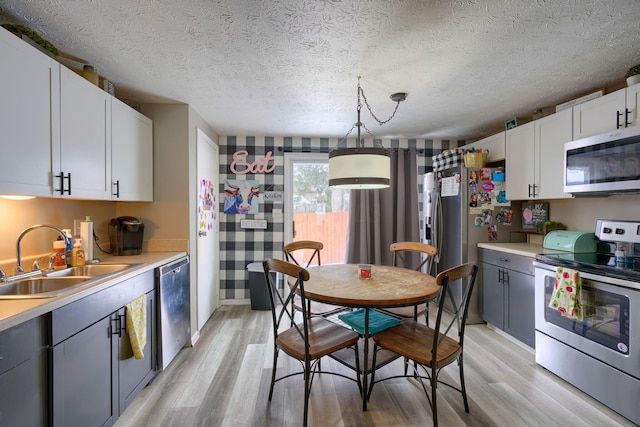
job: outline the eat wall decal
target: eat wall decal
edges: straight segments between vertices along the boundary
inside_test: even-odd
[[[274,157],[272,155],[272,151],[267,152],[266,155],[252,163],[248,163],[246,158],[248,155],[248,151],[244,150],[238,150],[233,155],[233,160],[230,166],[231,171],[235,174],[238,175],[250,173],[271,173],[275,168],[275,162],[270,166],[268,162],[274,161]]]

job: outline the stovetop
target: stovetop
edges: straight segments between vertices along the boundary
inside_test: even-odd
[[[617,264],[614,255],[609,253],[576,253],[564,252],[566,253],[546,254],[540,254],[536,256],[536,260],[553,266],[570,268],[584,272],[638,282],[640,282],[640,257],[635,257],[632,262],[623,264]]]

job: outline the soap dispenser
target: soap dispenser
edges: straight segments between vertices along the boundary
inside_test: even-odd
[[[85,265],[85,253],[82,247],[82,243],[81,239],[75,239],[72,251],[71,262],[74,267]]]

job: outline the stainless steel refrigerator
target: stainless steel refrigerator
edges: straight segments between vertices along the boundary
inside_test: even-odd
[[[439,251],[431,274],[436,274],[449,268],[468,262],[478,263],[478,251],[477,244],[481,242],[501,242],[522,241],[523,235],[511,232],[521,230],[521,203],[508,201],[505,189],[505,178],[504,170],[500,168],[469,168],[459,165],[451,168],[425,174],[423,183],[424,233],[423,241],[436,247]],[[468,323],[482,323],[480,298],[482,294],[481,274],[479,274],[470,302]],[[462,281],[452,283],[451,288],[457,298],[462,295]]]

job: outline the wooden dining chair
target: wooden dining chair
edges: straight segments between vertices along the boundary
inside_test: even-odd
[[[264,274],[269,291],[271,306],[274,340],[272,376],[268,400],[271,402],[275,383],[283,379],[300,374],[304,375],[304,411],[303,426],[307,426],[309,399],[310,391],[314,375],[321,372],[319,362],[322,357],[349,347],[353,348],[356,362],[356,378],[349,377],[340,373],[323,371],[322,374],[329,374],[338,376],[357,382],[358,390],[362,390],[358,360],[358,344],[359,334],[321,317],[311,317],[306,314],[306,304],[301,304],[302,318],[300,324],[294,321],[294,313],[291,309],[291,300],[298,295],[304,303],[305,298],[304,283],[310,276],[308,271],[298,265],[275,259],[266,259],[263,263]],[[278,354],[282,351],[302,364],[303,370],[277,377],[276,373]],[[272,272],[281,273],[290,284],[288,292],[283,296],[276,292],[276,286],[274,282]],[[280,325],[289,320],[293,326],[286,329]]]
[[[409,241],[407,242],[398,242],[390,245],[390,249],[393,255],[393,266],[413,269],[421,272],[424,266],[426,272],[430,272],[433,259],[438,253],[437,249],[430,245],[422,243]],[[397,317],[413,319],[417,320],[420,316],[424,315],[426,324],[429,325],[428,316],[428,303],[424,303],[418,305],[403,307],[381,309],[380,310]]]
[[[377,371],[373,370],[368,396],[370,396],[375,383],[398,377],[407,377],[419,380],[431,405],[434,426],[438,425],[437,416],[436,391],[438,383],[451,387],[462,394],[465,412],[470,412],[466,392],[463,367],[463,353],[464,335],[470,298],[476,279],[478,268],[474,263],[466,263],[441,272],[435,279],[441,287],[438,309],[434,329],[410,319],[404,320],[400,325],[393,327],[373,336],[374,344],[372,366],[376,367],[376,357],[379,350],[386,349],[415,362],[422,369],[414,368],[414,373],[387,377],[378,380],[374,379]],[[459,366],[460,386],[437,379],[441,369],[457,360]],[[463,280],[463,295],[457,299],[450,290],[450,284],[457,280]],[[445,300],[450,301],[453,312],[444,312]],[[432,392],[427,391],[424,380],[429,380]]]
[[[307,268],[312,265],[321,265],[321,257],[320,253],[323,248],[323,243],[315,241],[305,240],[303,241],[295,241],[284,245],[283,249],[286,261]],[[329,304],[307,300],[307,314],[310,316],[328,316],[347,309],[346,308]],[[292,307],[294,311],[301,312],[301,303],[299,295],[292,300]]]

